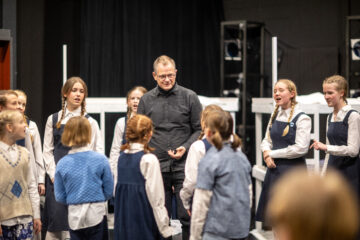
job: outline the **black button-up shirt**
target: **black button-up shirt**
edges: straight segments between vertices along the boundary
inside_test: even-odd
[[[185,162],[187,154],[185,153],[181,159],[173,159],[168,155],[167,151],[171,149],[173,150],[181,146],[185,147],[187,151],[188,151],[191,144],[197,139],[201,132],[200,117],[202,107],[196,93],[190,90],[175,84],[171,90],[165,91],[156,87],[141,97],[137,112],[136,113],[146,115],[152,119],[154,127],[154,132],[149,145],[155,149],[154,153],[158,158],[160,162],[162,172],[180,171],[184,171]]]

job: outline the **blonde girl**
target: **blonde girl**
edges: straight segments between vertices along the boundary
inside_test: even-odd
[[[160,234],[165,238],[171,236],[172,232],[169,222],[167,211],[165,207],[165,198],[164,187],[159,162],[156,156],[149,151],[153,151],[148,145],[153,133],[153,128],[151,119],[143,115],[136,115],[128,120],[126,132],[126,144],[121,147],[121,152],[118,163],[118,176],[115,197],[115,209],[114,240],[141,240],[145,239],[150,240],[160,239]]]
[[[23,116],[19,111],[9,110],[5,110],[0,112],[0,192],[2,197],[0,199],[0,238],[7,240],[17,239],[22,240],[30,240],[33,236],[41,231],[40,210],[40,201],[35,178],[30,165],[29,153],[26,148],[16,145],[16,141],[25,138],[26,124],[24,121]]]
[[[103,146],[103,142],[98,124],[93,118],[86,114],[85,101],[88,93],[86,83],[79,77],[70,77],[65,83],[61,90],[62,104],[62,109],[48,117],[45,129],[43,148],[43,157],[47,176],[46,179],[46,195],[45,208],[44,208],[47,230],[46,239],[64,239],[69,237],[68,228],[69,230],[67,215],[67,206],[57,203],[54,196],[53,183],[54,182],[55,170],[57,162],[69,152],[70,148],[61,144],[61,138],[64,127],[68,120],[75,116],[84,116],[88,119],[91,126],[91,141],[89,145],[90,149],[100,153],[104,153]]]
[[[205,121],[205,134],[207,139],[213,146],[199,163],[197,181],[192,208],[191,221],[190,240],[204,239],[202,240],[221,239],[244,239],[249,235],[250,219],[251,198],[250,191],[251,187],[250,164],[247,158],[239,149],[241,143],[239,138],[233,132],[233,120],[231,116],[228,112],[220,111],[212,111]],[[229,141],[232,137],[232,142]]]
[[[31,145],[36,165],[37,173],[35,177],[37,181],[38,185],[38,190],[40,195],[44,195],[45,193],[45,178],[41,179],[40,178],[39,176],[45,176],[45,171],[44,164],[42,156],[42,150],[40,134],[37,125],[34,121],[32,121],[25,115],[27,103],[27,96],[24,91],[20,90],[13,90],[17,93],[18,97],[19,110],[23,114],[25,123],[27,124],[27,130],[30,136],[30,138],[26,138],[24,143],[26,147]],[[28,139],[32,141],[28,144],[27,142]]]
[[[291,80],[285,79],[281,79],[275,84],[273,95],[276,105],[267,127],[266,135],[261,144],[261,149],[267,169],[260,198],[255,218],[256,221],[264,222],[265,218],[264,215],[268,201],[269,190],[277,180],[279,178],[290,169],[297,165],[306,166],[304,155],[308,152],[310,141],[311,119],[300,110],[296,101],[297,90],[295,85]]]
[[[184,207],[187,211],[189,215],[191,215],[190,211],[191,207],[191,203],[193,196],[196,184],[198,168],[199,161],[203,158],[206,153],[210,148],[212,146],[205,137],[204,131],[206,126],[205,123],[207,118],[211,113],[213,111],[222,111],[222,108],[214,104],[212,104],[205,107],[201,114],[200,123],[201,121],[202,132],[198,140],[193,143],[190,147],[187,157],[185,165],[185,179],[183,185],[183,187],[180,192],[180,197],[183,203]]]
[[[121,145],[125,144],[126,140],[125,135],[127,122],[131,117],[135,115],[137,111],[138,105],[142,96],[147,92],[146,88],[141,86],[137,86],[128,91],[127,96],[127,112],[126,116],[119,119],[116,123],[115,127],[113,140],[110,152],[110,156],[109,159],[111,168],[114,175],[115,186],[116,185],[117,175],[117,162],[120,155],[120,151]],[[115,194],[115,189],[114,192]]]
[[[92,151],[88,146],[91,140],[91,127],[89,121],[84,117],[78,116],[70,119],[65,126],[61,141],[63,145],[71,147],[70,152],[58,162],[56,169],[54,187],[56,200],[61,203],[68,206],[69,215],[68,216],[71,239],[84,240],[92,239],[93,240],[99,240],[108,239],[108,235],[106,201],[112,196],[113,186],[113,180],[108,160],[105,155]]]
[[[323,83],[323,91],[325,99],[329,107],[333,107],[333,112],[328,115],[327,122],[327,126],[326,145],[320,142],[315,140],[311,147],[313,147],[317,150],[325,151],[328,155],[328,161],[323,169],[324,173],[327,165],[340,171],[353,187],[353,188],[359,197],[359,159],[360,139],[359,135],[360,131],[360,116],[347,102],[346,97],[348,85],[346,80],[341,76],[335,75],[325,79]]]

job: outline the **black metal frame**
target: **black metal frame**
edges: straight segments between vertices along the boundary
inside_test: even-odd
[[[353,21],[360,21],[360,16],[347,16],[346,19],[346,24],[345,43],[345,57],[346,55],[345,63],[345,76],[349,83],[348,91],[350,91],[350,89],[353,89],[353,85],[351,79],[351,61],[351,50],[350,43],[351,35],[350,22]]]
[[[246,104],[247,94],[247,82],[246,84],[247,76],[247,55],[248,57],[247,48],[247,29],[257,27],[255,28],[260,28],[260,67],[259,65],[260,73],[259,71],[260,79],[260,86],[259,93],[260,97],[263,97],[264,91],[264,55],[265,41],[264,24],[259,22],[255,22],[243,20],[237,21],[225,21],[221,22],[220,50],[220,96],[224,96],[224,92],[225,80],[226,75],[231,75],[238,74],[240,79],[240,75],[242,80],[239,84],[239,89],[243,89],[239,97],[239,103],[241,103],[240,109],[241,111],[241,122],[239,126],[239,131],[244,139],[246,134],[245,132],[247,124],[246,121],[247,108]],[[243,31],[242,50],[242,61],[238,63],[242,65],[242,72],[229,74],[226,74],[224,65],[225,57],[225,49],[224,45],[225,37],[225,28],[228,26],[237,26]]]

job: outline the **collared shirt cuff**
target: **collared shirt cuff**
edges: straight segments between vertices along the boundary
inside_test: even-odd
[[[168,238],[168,237],[172,236],[172,229],[170,226],[168,227],[162,231],[162,234],[164,238]]]

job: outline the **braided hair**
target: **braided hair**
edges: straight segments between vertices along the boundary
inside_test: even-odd
[[[149,139],[149,135],[153,132],[153,127],[152,120],[148,117],[144,115],[138,114],[136,114],[136,115],[129,119],[127,123],[126,134],[126,142],[125,144],[121,146],[121,151],[123,151],[127,149],[130,149],[130,144],[133,143],[139,143],[144,144],[144,150],[146,153],[150,152],[154,150],[153,148],[149,147],[148,143]]]
[[[84,98],[81,104],[81,116],[84,116],[86,111],[86,105],[85,100],[88,95],[88,90],[85,82],[79,77],[70,77],[65,83],[61,90],[62,104],[62,112],[61,116],[59,120],[56,124],[56,128],[58,128],[59,129],[61,125],[61,121],[64,119],[65,115],[66,102],[66,98],[65,95],[68,95],[71,91],[73,87],[76,83],[79,83],[83,86],[84,90]]]
[[[288,134],[289,130],[289,124],[292,118],[294,113],[295,105],[297,104],[296,99],[297,94],[297,90],[296,86],[293,81],[292,81],[288,79],[279,79],[276,84],[280,83],[280,82],[285,84],[286,85],[289,92],[294,92],[294,96],[291,100],[291,111],[287,123],[288,121],[288,123],[284,130],[282,134],[282,136],[286,136]],[[273,113],[270,120],[269,125],[268,137],[270,140],[270,131],[273,122],[278,113],[279,105],[276,105]]]

